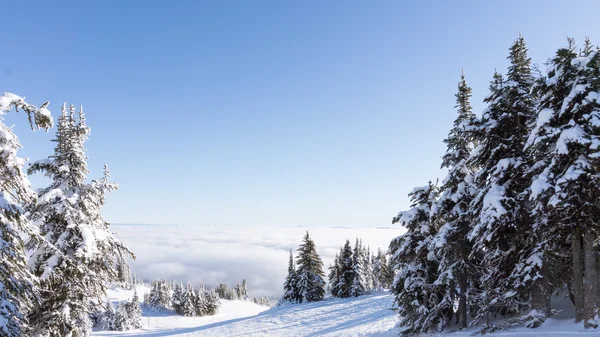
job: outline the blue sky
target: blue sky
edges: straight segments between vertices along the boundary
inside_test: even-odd
[[[98,177],[105,162],[122,188],[110,196],[104,213],[109,221],[120,223],[259,225],[387,226],[398,211],[408,206],[408,191],[444,174],[438,168],[446,146],[442,143],[454,118],[454,94],[462,67],[474,91],[473,104],[478,113],[494,69],[505,72],[508,49],[520,32],[526,37],[534,63],[543,63],[570,35],[582,41],[585,35],[600,44],[600,27],[596,21],[600,6],[597,1],[376,1],[259,1],[137,1],[15,2],[3,17],[3,51],[0,64],[0,90],[26,96],[29,102],[38,105],[49,99],[55,117],[63,101],[84,106],[92,132],[87,147],[92,177]],[[24,148],[20,154],[33,159],[45,158],[52,150],[53,132],[29,132],[23,115],[8,115],[5,123],[14,124]],[[31,178],[36,187],[45,182],[39,177]]]

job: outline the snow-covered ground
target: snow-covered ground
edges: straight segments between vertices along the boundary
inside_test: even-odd
[[[95,331],[94,336],[164,337],[189,336],[225,337],[244,336],[256,337],[263,336],[286,337],[349,336],[398,336],[400,330],[394,327],[397,317],[391,309],[393,298],[387,293],[376,293],[360,297],[347,299],[329,299],[319,302],[286,306],[270,309],[256,305],[249,301],[223,301],[219,312],[216,316],[198,317],[181,317],[169,312],[150,312],[144,309],[143,328],[135,331],[119,332]],[[543,337],[600,336],[600,329],[585,330],[582,324],[575,324],[567,304],[557,317],[549,319],[542,327],[535,329],[518,328],[494,333],[490,336],[515,337]],[[113,301],[125,300],[131,297],[133,291],[114,289],[109,291],[109,298]],[[478,329],[470,329],[465,331],[426,335],[434,337],[449,336],[463,337],[472,336]],[[140,287],[138,291],[141,295],[147,289]]]
[[[396,319],[394,313],[389,309],[392,304],[392,297],[387,293],[377,293],[357,298],[347,299],[329,299],[324,301],[305,304],[291,305],[271,309],[257,305],[249,301],[223,301],[219,312],[216,316],[196,317],[181,317],[169,312],[160,313],[143,310],[143,329],[125,332],[94,331],[94,336],[138,336],[143,337],[184,336],[291,336],[295,337],[306,336],[398,336],[398,331],[393,329]],[[124,300],[132,296],[132,291],[122,290],[110,290],[109,295],[112,301]]]

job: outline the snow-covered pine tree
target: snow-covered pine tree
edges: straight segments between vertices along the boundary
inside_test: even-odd
[[[362,249],[363,255],[363,272],[365,283],[365,291],[368,293],[374,289],[374,279],[373,272],[372,259],[370,250],[370,246],[365,248],[363,245]]]
[[[99,320],[97,326],[99,330],[107,331],[111,331],[115,330],[115,318],[116,314],[113,305],[110,301],[107,301],[106,306],[106,308]]]
[[[380,268],[377,254],[373,253],[371,259],[371,263],[373,271],[373,289],[377,291],[381,291],[383,288],[380,282],[380,277],[379,279],[380,272]]]
[[[322,261],[316,250],[314,242],[310,237],[307,231],[302,243],[298,249],[297,263],[298,267],[297,272],[298,281],[297,286],[301,298],[299,302],[310,302],[322,300],[325,294],[325,282],[323,278],[325,276],[322,269],[323,265]]]
[[[404,234],[392,240],[389,249],[392,267],[398,271],[391,288],[392,293],[396,296],[394,304],[398,307],[398,313],[400,318],[399,325],[404,328],[403,334],[407,335],[438,330],[438,323],[430,317],[433,308],[437,301],[437,295],[432,285],[437,278],[436,272],[438,268],[437,262],[429,257],[430,253],[429,248],[436,232],[431,217],[432,209],[438,197],[438,187],[430,182],[427,186],[415,188],[409,195],[411,202],[411,209],[401,212],[393,218],[392,223],[398,223],[407,230]],[[444,317],[437,317],[440,321]]]
[[[196,293],[193,287],[189,282],[186,286],[184,293],[183,299],[183,303],[182,307],[183,315],[189,317],[196,316],[196,304],[198,301],[196,297]]]
[[[365,294],[367,292],[364,271],[364,253],[361,245],[357,237],[353,253],[352,268],[353,272],[353,276],[352,284],[350,290],[350,296],[355,297]]]
[[[600,194],[600,105],[598,101],[600,94],[600,56],[587,39],[580,57],[576,54],[574,40],[569,39],[569,46],[558,50],[554,59],[550,60],[548,75],[541,84],[539,112],[535,127],[528,142],[533,158],[537,161],[531,187],[535,206],[536,228],[544,249],[539,252],[538,259],[544,262],[552,258],[550,265],[560,268],[559,264],[570,266],[572,277],[552,282],[561,281],[569,285],[576,311],[576,321],[585,320],[585,326],[596,326],[592,321],[600,306],[600,298],[598,292],[598,249],[594,242],[600,233],[598,198]],[[552,255],[546,252],[552,248]],[[570,248],[564,243],[570,243]]]
[[[269,299],[265,297],[261,297],[258,301],[258,304],[262,306],[271,307],[271,305]]]
[[[215,291],[213,290],[206,290],[204,293],[204,297],[206,302],[205,309],[205,315],[213,315],[217,314],[219,309],[220,303],[219,297]]]
[[[340,256],[337,252],[334,259],[334,264],[329,267],[330,272],[328,276],[329,292],[334,297],[340,297],[341,273]]]
[[[119,282],[118,282],[121,287],[125,289],[132,289],[133,285],[133,277],[132,277],[130,268],[128,263],[122,263],[127,261],[122,261],[118,263],[117,270],[117,278]]]
[[[351,296],[352,286],[354,282],[355,276],[354,267],[353,269],[354,254],[349,240],[346,240],[346,242],[342,248],[340,255],[340,267],[341,271],[340,284],[340,293],[339,297],[343,298],[347,298]]]
[[[123,303],[119,303],[115,310],[114,322],[113,329],[111,330],[118,331],[125,331],[129,330],[128,312],[127,311],[124,304]]]
[[[142,327],[142,313],[139,298],[137,292],[134,287],[134,294],[130,301],[126,305],[126,310],[128,314],[129,325],[130,329],[138,329]]]
[[[172,308],[171,307],[171,297],[169,294],[167,280],[161,279],[152,282],[150,291],[145,301],[146,306],[154,310],[158,311]]]
[[[451,317],[456,297],[459,303],[457,312],[460,328],[467,328],[467,295],[469,279],[475,276],[476,269],[470,257],[472,252],[472,246],[466,235],[471,231],[471,219],[468,214],[469,206],[476,191],[473,180],[474,170],[468,162],[473,146],[473,134],[476,118],[472,111],[470,100],[472,89],[468,85],[463,71],[456,95],[456,106],[458,115],[448,136],[444,141],[447,146],[447,151],[443,158],[441,167],[449,169],[440,189],[440,198],[436,201],[437,209],[435,216],[440,227],[434,240],[432,249],[439,261],[439,274],[436,284],[443,286],[442,300],[435,308],[441,316]],[[445,320],[443,324],[450,324],[450,320]]]
[[[376,289],[379,290],[387,289],[390,287],[394,277],[394,272],[390,269],[387,258],[387,254],[379,248],[377,254],[373,258],[373,263],[374,275],[376,282]]]
[[[56,144],[54,154],[49,159],[33,163],[29,169],[29,173],[41,172],[51,180],[50,186],[41,190],[37,202],[31,206],[28,215],[31,220],[39,229],[39,234],[44,239],[31,241],[33,252],[30,262],[31,269],[40,280],[41,301],[35,307],[30,315],[30,321],[36,335],[62,336],[72,334],[84,336],[88,334],[91,328],[89,317],[92,310],[90,306],[92,298],[97,302],[105,296],[106,282],[118,282],[118,274],[115,269],[118,264],[125,263],[126,255],[134,256],[110,233],[108,223],[102,218],[101,210],[106,192],[116,189],[116,184],[109,182],[108,170],[101,180],[86,184],[85,180],[89,172],[87,168],[84,143],[88,139],[89,132],[82,109],[77,114],[73,105],[68,108],[64,105],[59,121],[55,140]]]
[[[226,299],[226,297],[227,289],[228,289],[226,284],[221,283],[217,286],[216,291],[217,293],[221,299]]]
[[[203,286],[199,286],[195,293],[194,307],[195,305],[196,316],[203,316],[207,314],[208,307],[207,300],[208,302],[207,296],[207,292],[208,292]]]
[[[242,279],[240,286],[241,292],[241,299],[247,299],[248,294],[247,291],[247,281],[246,279]]]
[[[10,337],[22,336],[26,333],[27,319],[26,315],[36,300],[37,294],[34,288],[35,278],[28,269],[24,243],[21,235],[32,235],[34,230],[23,215],[24,207],[35,200],[36,196],[22,170],[25,161],[17,156],[17,151],[21,147],[17,137],[3,121],[3,116],[12,110],[23,111],[28,115],[31,128],[43,128],[47,130],[52,126],[52,119],[47,108],[47,102],[38,108],[25,102],[23,98],[9,93],[4,93],[0,98],[0,226],[0,335]]]
[[[279,302],[284,303],[296,303],[300,300],[300,296],[297,285],[298,283],[296,268],[293,257],[291,249],[290,250],[290,254],[288,266],[288,274],[284,282],[284,294]]]
[[[183,315],[183,306],[185,301],[184,298],[184,289],[182,284],[176,284],[174,288],[171,300],[171,303],[172,307],[176,314],[181,315]]]
[[[529,161],[524,151],[525,142],[528,136],[528,128],[534,115],[534,102],[532,98],[533,77],[524,39],[520,37],[512,46],[509,58],[510,64],[505,82],[497,72],[490,86],[490,94],[485,101],[489,105],[482,115],[476,138],[477,146],[470,158],[469,164],[480,169],[475,176],[475,184],[478,192],[472,202],[469,210],[474,222],[468,238],[473,241],[473,250],[480,254],[482,267],[486,272],[481,274],[478,283],[483,290],[472,299],[478,307],[475,322],[492,314],[511,315],[521,312],[528,307],[529,289],[532,279],[523,278],[514,270],[517,263],[529,256],[533,248],[531,239],[533,236],[528,202],[528,180],[526,175]]]

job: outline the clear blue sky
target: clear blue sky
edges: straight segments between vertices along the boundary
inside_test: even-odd
[[[570,35],[581,41],[587,35],[600,44],[599,1],[267,1],[134,1],[14,2],[2,17],[2,55],[0,59],[0,90],[26,96],[33,105],[51,100],[50,110],[57,116],[63,101],[84,106],[92,132],[88,147],[89,164],[93,177],[99,177],[103,163],[108,163],[121,189],[110,196],[105,215],[115,223],[289,225],[387,226],[396,212],[408,206],[408,191],[444,174],[438,168],[446,146],[442,143],[455,117],[453,96],[463,67],[474,90],[473,105],[479,113],[494,67],[505,72],[508,49],[520,32],[526,37],[534,63],[543,63]],[[37,160],[51,154],[53,130],[48,134],[27,131],[25,115],[9,115],[5,122],[14,124],[24,148],[21,154]],[[44,181],[36,176],[32,180],[37,187]]]

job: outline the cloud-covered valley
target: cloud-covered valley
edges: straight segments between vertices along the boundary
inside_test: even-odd
[[[135,254],[137,259],[131,262],[132,270],[136,277],[147,281],[162,278],[213,286],[223,283],[233,285],[245,277],[248,281],[249,292],[251,296],[267,296],[273,298],[279,297],[282,291],[282,284],[287,271],[287,265],[290,248],[295,252],[305,232],[309,231],[323,260],[325,272],[341,245],[349,238],[353,243],[356,237],[362,238],[364,244],[369,245],[374,252],[379,248],[386,249],[391,239],[404,231],[399,227],[371,228],[266,226],[253,228],[248,227],[153,225],[113,225],[112,229]]]

